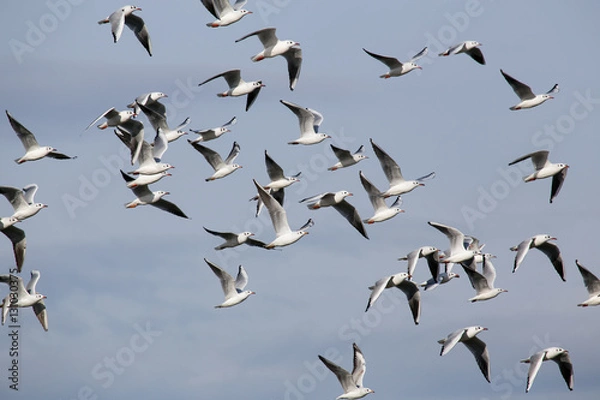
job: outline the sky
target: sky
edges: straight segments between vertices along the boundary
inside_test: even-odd
[[[0,185],[20,187],[37,182],[36,200],[50,207],[18,225],[27,233],[27,253],[22,275],[27,282],[31,269],[42,271],[37,291],[46,295],[50,331],[44,332],[30,309],[19,310],[19,391],[9,389],[11,336],[5,325],[0,340],[0,398],[94,399],[165,398],[333,399],[343,392],[338,382],[316,357],[320,354],[351,370],[353,341],[359,345],[368,362],[364,383],[376,392],[367,398],[464,399],[564,399],[569,392],[554,363],[543,364],[530,393],[525,394],[526,366],[518,361],[548,346],[568,348],[576,371],[573,397],[596,400],[600,387],[597,370],[598,309],[575,306],[588,297],[574,259],[599,275],[596,223],[600,216],[597,205],[600,102],[596,41],[600,33],[597,2],[519,1],[452,1],[359,3],[286,0],[251,0],[245,8],[254,12],[228,28],[210,29],[204,25],[214,19],[198,0],[141,1],[138,15],[146,21],[154,50],[151,58],[127,28],[116,45],[107,26],[96,23],[124,4],[115,1],[51,0],[6,3],[0,16],[1,105],[44,143],[78,159],[63,161],[48,159],[16,165],[24,150],[5,118],[0,149]],[[109,107],[123,108],[141,93],[164,91],[170,126],[190,117],[192,130],[216,127],[237,115],[238,123],[223,137],[207,144],[223,155],[237,140],[242,150],[237,160],[244,168],[221,180],[204,182],[213,173],[205,160],[182,139],[172,143],[163,159],[176,167],[173,174],[150,187],[162,191],[191,218],[184,220],[152,207],[124,208],[134,197],[117,170],[132,170],[125,147],[108,131],[84,127]],[[497,285],[510,291],[488,302],[468,303],[474,293],[465,275],[422,296],[421,323],[415,327],[402,292],[390,288],[367,314],[368,287],[381,278],[407,269],[397,258],[423,245],[447,249],[448,240],[426,221],[448,224],[481,240],[496,257]],[[405,213],[369,227],[367,241],[332,209],[309,210],[297,200],[326,191],[346,190],[363,219],[373,212],[358,176],[360,170],[382,191],[388,185],[369,143],[370,137],[397,161],[407,179],[436,171],[436,178],[403,197]],[[301,181],[287,189],[285,206],[292,229],[311,218],[316,222],[309,235],[279,252],[247,247],[214,251],[220,240],[201,229],[254,232],[257,239],[270,242],[275,234],[266,213],[255,219],[252,178],[266,185],[264,150],[290,175],[302,171]],[[300,42],[304,57],[300,79],[293,93],[288,88],[286,62],[280,57],[253,63],[249,58],[262,49],[255,37],[236,44],[234,40],[263,27],[276,27],[279,38]],[[488,327],[480,336],[490,351],[492,383],[487,383],[463,345],[441,358],[437,341],[457,329],[473,325]],[[550,181],[521,182],[533,169],[528,161],[509,168],[508,162],[535,150],[550,150],[550,160],[571,165],[560,195],[549,205]],[[555,235],[565,263],[567,282],[561,281],[542,252],[532,249],[516,274],[511,273],[514,254],[509,248],[538,233]],[[210,259],[233,275],[241,263],[249,274],[248,288],[258,293],[232,309],[213,309],[224,299],[218,281],[202,258]],[[216,98],[227,87],[222,79],[197,88],[197,83],[231,68],[241,68],[244,80],[262,79],[266,86],[248,113],[243,98]],[[278,101],[282,99],[318,110],[326,117],[320,129],[333,137],[314,146],[289,146],[299,133],[296,117]],[[558,82],[561,90],[553,99],[531,110],[509,111],[519,100],[500,74],[500,68],[541,94]],[[378,77],[388,69],[360,49],[407,60],[427,45],[430,53],[418,62],[424,70],[385,80]],[[368,161],[332,173],[325,169],[335,162],[329,143],[353,151],[364,144]],[[442,50],[465,39],[480,41],[488,65],[480,66],[465,55],[437,57]],[[8,239],[0,237],[0,257],[5,273],[15,263]],[[418,263],[414,281],[429,279],[424,261]],[[0,216],[12,214],[9,203],[0,198]]]

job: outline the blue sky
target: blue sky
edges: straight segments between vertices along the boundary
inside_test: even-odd
[[[0,154],[0,184],[11,186],[40,185],[36,199],[50,206],[19,226],[27,232],[28,247],[23,276],[33,269],[42,271],[37,290],[47,296],[50,332],[43,332],[31,310],[20,310],[20,392],[10,391],[5,377],[10,364],[8,335],[0,335],[0,395],[15,398],[84,399],[171,398],[333,399],[342,392],[337,380],[316,359],[319,353],[351,369],[352,341],[358,342],[368,362],[365,384],[376,391],[369,398],[403,397],[425,399],[563,399],[568,391],[554,363],[544,363],[530,393],[525,395],[525,366],[517,362],[546,346],[569,348],[575,369],[575,394],[578,399],[598,398],[596,310],[575,307],[587,297],[574,259],[600,275],[596,245],[599,141],[595,128],[600,121],[600,81],[597,76],[598,3],[483,1],[378,2],[367,9],[364,3],[285,0],[250,1],[245,8],[255,12],[227,28],[207,29],[212,17],[197,0],[140,1],[155,51],[150,58],[128,29],[114,45],[108,26],[95,23],[123,4],[115,1],[57,1],[4,4],[1,16],[2,105],[44,143],[79,158],[71,161],[44,160],[15,165],[24,150],[5,119]],[[206,161],[182,139],[171,144],[164,160],[176,166],[172,175],[151,187],[166,191],[192,220],[183,220],[148,206],[130,210],[122,206],[134,198],[117,171],[131,168],[125,149],[110,130],[83,129],[109,106],[122,109],[138,95],[151,91],[165,91],[171,126],[190,116],[192,129],[211,128],[238,116],[231,132],[208,145],[220,153],[228,152],[234,139],[242,148],[237,160],[244,168],[223,180],[204,182],[212,173]],[[479,238],[496,257],[497,285],[510,291],[484,304],[466,302],[474,294],[465,276],[431,292],[423,293],[421,323],[415,327],[401,291],[388,292],[368,313],[364,313],[370,285],[383,276],[406,270],[396,259],[425,244],[447,249],[447,239],[425,222],[443,222]],[[408,179],[435,171],[438,177],[403,197],[405,214],[367,228],[371,240],[362,239],[334,210],[309,211],[297,200],[325,191],[348,190],[356,194],[350,199],[364,219],[373,213],[357,175],[360,169],[381,190],[388,185],[368,142],[370,137],[397,161]],[[265,184],[264,149],[290,174],[303,171],[302,182],[289,188],[285,205],[291,226],[298,228],[311,216],[316,223],[306,238],[278,252],[247,248],[215,252],[220,240],[205,233],[202,226],[217,230],[251,230],[267,242],[275,236],[267,216],[253,217],[253,178]],[[250,31],[275,26],[279,37],[300,42],[305,57],[296,91],[290,92],[283,58],[252,63],[249,58],[261,50],[258,39],[233,42]],[[493,383],[484,381],[470,353],[461,345],[441,359],[437,339],[470,324],[488,327],[479,337],[489,345]],[[541,148],[550,150],[550,160],[571,165],[563,190],[549,205],[550,180],[522,183],[531,163],[508,167],[510,160]],[[565,261],[567,282],[562,283],[541,251],[531,251],[516,274],[511,274],[514,255],[508,248],[539,232],[555,235]],[[257,294],[233,309],[213,309],[223,299],[219,283],[202,259],[208,258],[233,274],[242,263]],[[297,120],[278,100],[283,99],[318,110],[326,117],[321,128],[334,139],[307,148],[285,144],[298,136]],[[231,68],[241,68],[244,80],[262,79],[266,86],[249,112],[244,112],[245,99],[216,98],[226,87],[222,79],[197,88],[204,79]],[[500,68],[540,93],[559,83],[561,92],[540,107],[513,113],[507,109],[519,101],[501,75]],[[395,79],[378,79],[387,69],[360,49],[407,60],[427,44],[430,54],[419,62],[424,69]],[[325,170],[335,162],[328,143],[354,150],[364,143],[369,161],[331,173]],[[464,40],[479,40],[488,65],[482,67],[466,56],[436,57],[445,47]],[[7,270],[13,263],[9,241],[1,238],[0,256]],[[426,281],[429,272],[420,262],[414,280]],[[3,199],[0,216],[13,211]]]

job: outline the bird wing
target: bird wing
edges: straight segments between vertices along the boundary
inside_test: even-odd
[[[584,284],[589,294],[592,295],[600,293],[600,280],[592,273],[582,265],[576,259],[576,264],[583,279]]]
[[[527,154],[514,160],[508,164],[510,166],[517,163],[527,159],[531,158],[533,164],[535,169],[538,170],[542,168],[546,165],[549,152],[550,151],[544,150],[538,151]]]
[[[130,14],[125,17],[125,24],[132,30],[139,41],[147,51],[150,56],[152,56],[152,47],[147,27],[143,19],[135,14]]]
[[[393,276],[387,276],[377,281],[374,285],[368,288],[372,290],[371,294],[369,298],[368,303],[366,307],[365,312],[372,306],[379,297],[383,291],[385,289],[388,287]]]
[[[260,199],[267,208],[277,237],[292,232],[289,226],[286,213],[283,207],[275,200],[271,194],[270,194],[257,183],[255,179],[253,181],[258,191],[259,197]]]
[[[216,75],[198,84],[200,86],[213,80],[217,78],[222,77],[226,80],[227,83],[230,88],[234,88],[240,84],[241,78],[241,73],[240,69],[235,69],[226,71]]]
[[[105,117],[109,119],[114,116],[118,115],[118,113],[114,107],[111,108],[107,110],[99,116],[88,125],[85,130],[87,130],[101,119]]]
[[[561,189],[567,174],[568,168],[563,168],[561,171],[553,176],[552,180],[551,189],[550,202],[551,204],[556,196],[557,196]]]
[[[310,108],[305,108],[312,114],[313,118],[313,123],[312,121],[314,132],[318,133],[320,125],[321,125],[324,119],[323,115],[319,112],[315,110]]]
[[[119,40],[123,30],[125,21],[124,9],[119,9],[111,14],[108,19],[111,25],[111,31],[115,44]]]
[[[35,137],[32,132],[31,132],[15,119],[12,116],[7,110],[6,114],[9,120],[11,126],[21,141],[26,151],[33,147],[40,147]]]
[[[566,282],[563,261],[559,248],[554,243],[546,242],[536,247],[540,250],[549,258],[554,268],[564,282],[565,280]]]
[[[397,286],[406,296],[408,301],[409,307],[412,313],[413,319],[415,324],[418,325],[420,317],[420,304],[421,297],[419,289],[416,283],[405,279]]]
[[[301,134],[302,137],[307,133],[315,133],[314,126],[315,116],[306,108],[298,105],[284,100],[280,100],[280,102],[291,110],[297,117],[299,121],[299,125]]]
[[[229,120],[229,121],[222,125],[222,127],[226,127],[231,125],[235,125],[237,123],[237,119],[235,115],[234,117]]]
[[[349,392],[356,389],[356,385],[354,381],[353,377],[348,371],[318,354],[318,358],[324,363],[327,368],[335,374],[343,389],[345,393]]]
[[[408,263],[407,264],[407,272],[409,276],[413,276],[417,263],[421,253],[421,248],[420,247],[419,249],[412,251],[407,255],[406,259]],[[437,273],[435,276],[437,277]]]
[[[293,91],[298,81],[301,69],[302,61],[302,49],[298,47],[291,47],[289,50],[282,54],[287,62],[289,82],[289,89]]]
[[[275,33],[276,28],[265,28],[253,32],[246,35],[234,41],[237,43],[247,38],[256,35],[259,39],[265,49],[275,46],[278,41],[278,39]]]
[[[529,86],[515,79],[506,73],[501,69],[500,71],[513,90],[522,101],[531,99],[535,98],[535,94],[534,94]]]
[[[513,270],[513,274],[517,270],[528,252],[530,248],[533,238],[530,238],[525,240],[518,245],[518,246],[511,248],[511,250],[516,250],[517,252],[514,263]]]
[[[15,281],[17,282],[17,290],[16,290],[18,298],[23,298],[29,295],[25,288],[23,280],[20,276],[15,275],[11,274],[4,274],[0,276],[0,282],[5,283],[12,287]]]
[[[388,208],[385,202],[383,197],[381,197],[381,193],[364,175],[361,170],[359,173],[361,183],[368,194],[371,203],[376,213],[380,210]]]
[[[0,186],[0,194],[4,195],[11,205],[15,211],[21,208],[26,208],[30,202],[26,201],[23,191],[17,188],[13,187],[4,186]],[[33,199],[33,194],[31,196]]]
[[[418,53],[412,57],[409,61],[410,62],[414,62],[426,55],[428,51],[428,47],[425,47]]]
[[[240,265],[238,271],[238,273],[236,279],[234,283],[235,288],[240,291],[244,289],[248,282],[248,275],[246,271],[243,267],[244,266]]]
[[[345,200],[340,201],[342,202],[332,205],[360,234],[367,239],[369,239],[359,214],[354,206],[353,206]]]
[[[160,162],[164,154],[168,148],[168,141],[166,136],[164,132],[161,128],[158,128],[156,132],[157,132],[153,143],[153,156],[156,162]]]
[[[227,241],[232,241],[236,239],[238,235],[234,233],[228,232],[220,232],[211,230],[205,227],[203,227],[206,232],[215,236],[221,237]]]
[[[442,347],[440,351],[440,356],[444,356],[452,350],[460,340],[465,330],[464,328],[455,331],[448,335],[447,338],[438,341],[438,343],[442,344]]]
[[[228,273],[215,264],[204,258],[204,260],[208,265],[216,276],[219,278],[223,292],[225,296],[225,301],[237,294],[233,277]]]
[[[436,251],[426,256],[425,257],[427,261],[430,272],[434,280],[437,280],[437,278],[439,274],[439,256],[438,251]]]
[[[397,163],[382,149],[377,145],[370,139],[373,149],[388,180],[391,186],[401,182],[405,181],[402,175],[401,170]]]
[[[486,278],[482,274],[477,271],[465,266],[461,264],[465,272],[468,276],[472,287],[476,290],[477,294],[490,290],[491,288]]]
[[[526,391],[527,392],[529,391],[540,368],[546,351],[540,351],[531,356],[529,359],[530,366],[529,367],[527,380]]]
[[[450,243],[450,250],[451,254],[465,250],[464,245],[464,234],[457,229],[449,226],[430,221],[428,224],[433,227],[437,229],[445,235],[449,239]]]
[[[48,331],[48,320],[46,308],[45,304],[43,299],[32,305],[32,308],[37,318],[45,331]]]
[[[355,384],[359,388],[363,386],[363,380],[366,370],[366,361],[364,356],[362,352],[359,348],[356,343],[353,343],[353,348],[354,352],[352,377]]]
[[[556,84],[547,92],[545,93],[547,94],[551,94],[559,92],[559,88],[558,84]]]
[[[205,7],[215,18],[220,19],[220,10],[215,7],[215,2],[217,2],[220,0],[201,0],[202,3]]]
[[[367,50],[363,48],[363,51],[372,57],[381,62],[385,64],[390,70],[392,69],[401,68],[402,64],[398,59],[391,57],[381,55],[370,52]]]
[[[50,151],[46,156],[50,158],[63,160],[66,159],[75,159],[78,157],[76,156],[69,156],[65,154],[54,151]]]
[[[416,179],[415,180],[420,182],[431,179],[435,178],[436,175],[435,172],[432,172],[428,174],[420,177]]]
[[[491,261],[489,258],[484,256],[483,258],[482,273],[491,289],[492,287],[493,289],[494,285],[496,277],[496,270]]]
[[[468,349],[474,356],[478,366],[487,381],[490,382],[490,360],[489,353],[487,349],[487,345],[480,339],[474,336],[470,339],[463,342]]]
[[[38,185],[36,184],[29,184],[22,189],[23,193],[23,197],[26,203],[29,204],[33,204],[34,202],[34,197],[38,189]]]
[[[199,152],[200,152],[215,171],[223,167],[224,165],[223,161],[220,155],[216,152],[210,149],[209,148],[198,143],[194,143],[190,142],[191,145]]]
[[[272,182],[273,181],[274,181],[285,178],[283,170],[268,154],[266,150],[265,151],[265,162],[267,173]]]
[[[559,356],[551,359],[558,364],[560,372],[567,385],[570,390],[573,390],[573,382],[574,378],[573,371],[573,366],[568,353],[564,352]]]
[[[189,219],[185,213],[176,205],[173,203],[162,198],[155,202],[151,203],[151,205],[160,209],[164,211],[166,211],[177,216],[187,219]]]
[[[131,153],[131,165],[133,165],[137,162],[141,152],[142,148],[142,144],[144,140],[144,125],[140,121],[129,119],[121,125],[117,126],[117,129],[122,132],[126,132],[130,135],[129,146]]]
[[[228,165],[232,164],[239,154],[240,152],[240,147],[238,143],[234,142],[230,151],[230,152],[224,162],[227,166]]]
[[[252,106],[260,92],[262,88],[262,86],[257,86],[254,90],[247,94],[247,97],[245,111],[247,112],[251,106]]]
[[[160,128],[166,131],[170,130],[166,121],[166,108],[163,104],[158,101],[148,102],[144,104],[140,103],[135,103],[142,111],[146,116],[155,131]]]
[[[348,150],[342,149],[330,144],[330,146],[336,157],[341,162],[352,159],[352,153]]]
[[[21,229],[13,225],[8,227],[1,230],[6,235],[12,243],[13,247],[13,251],[18,272],[20,273],[22,268],[25,256],[26,250],[26,237],[25,232]]]
[[[486,65],[485,59],[481,50],[477,47],[474,47],[467,51],[466,52],[471,58],[477,62],[482,65]]]
[[[267,243],[255,239],[249,238],[244,242],[244,243],[250,246],[257,247],[265,248],[267,245]]]
[[[39,282],[40,275],[40,271],[38,270],[32,270],[30,274],[31,276],[30,280],[27,285],[26,290],[29,294],[34,295],[36,294],[36,287],[38,280]]]

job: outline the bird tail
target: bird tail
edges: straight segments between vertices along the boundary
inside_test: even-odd
[[[524,359],[519,361],[521,362],[519,363],[526,363],[526,364],[530,363],[530,359]]]
[[[514,246],[509,249],[512,251],[517,251],[518,250],[518,246]]]
[[[98,21],[98,24],[101,24],[99,25],[109,23],[109,19],[105,19]]]
[[[439,344],[444,344],[446,340],[446,338],[442,339],[441,339],[437,341]]]
[[[508,109],[515,111],[513,110],[518,110],[519,108],[515,106],[512,106]]]

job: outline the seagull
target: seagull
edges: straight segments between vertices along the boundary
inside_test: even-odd
[[[244,268],[240,265],[236,279],[234,280],[232,276],[215,264],[204,258],[204,260],[219,279],[221,283],[221,286],[225,296],[225,301],[221,304],[214,307],[217,308],[226,308],[234,306],[246,300],[251,295],[256,293],[249,290],[243,290],[248,281],[248,276]]]
[[[513,272],[514,274],[517,270],[528,252],[530,248],[536,248],[543,252],[550,260],[556,271],[564,282],[566,280],[562,257],[559,248],[555,244],[548,242],[551,240],[556,240],[556,238],[546,234],[538,234],[521,242],[519,245],[511,247],[510,250],[517,252],[514,263]]]
[[[210,129],[202,130],[201,131],[197,130],[190,130],[200,136],[196,139],[192,140],[188,140],[189,143],[195,143],[204,142],[218,138],[227,132],[231,132],[228,127],[233,125],[237,122],[237,118],[234,116],[233,118],[221,126]]]
[[[166,107],[161,103],[157,101],[151,102],[147,101],[144,103],[139,103],[134,106],[144,113],[155,131],[161,130],[165,135],[166,141],[171,142],[188,133],[182,130],[190,123],[190,117],[186,118],[183,122],[173,129],[169,127],[166,117]]]
[[[367,239],[369,239],[356,208],[346,201],[346,197],[354,195],[347,191],[339,191],[337,192],[328,192],[324,193],[300,200],[299,202],[302,203],[306,202],[309,209],[314,210],[321,208],[330,206],[337,210],[361,235]]]
[[[21,189],[14,187],[0,186],[0,194],[5,196],[12,206],[14,211],[12,217],[22,221],[35,215],[44,208],[49,207],[45,204],[39,203],[34,203],[34,196],[38,189],[38,185],[34,184],[30,184]]]
[[[486,64],[483,54],[479,48],[481,45],[481,43],[474,41],[465,41],[451,47],[438,55],[441,56],[448,56],[450,55],[464,53],[468,55],[477,62],[482,65]]]
[[[452,268],[455,263],[448,263],[444,265],[444,272],[440,272],[435,279],[433,278],[419,284],[419,286],[425,288],[422,290],[427,291],[432,290],[436,288],[440,285],[448,282],[454,278],[460,278],[460,275],[452,272]]]
[[[18,273],[21,272],[26,250],[26,236],[23,230],[13,225],[21,221],[13,217],[4,217],[0,219],[0,231],[12,242],[14,256]]]
[[[147,107],[152,109],[158,113],[163,113],[161,114],[166,115],[166,109],[164,105],[158,101],[162,98],[166,98],[169,96],[162,92],[150,92],[141,95],[137,97],[134,101],[127,105],[128,108],[132,108],[135,114],[139,115],[142,110],[138,105],[143,105]]]
[[[282,247],[290,245],[296,242],[309,233],[306,229],[314,225],[313,219],[309,219],[306,224],[297,231],[292,231],[289,226],[286,212],[282,206],[257,182],[253,178],[253,181],[258,191],[260,199],[264,204],[269,212],[270,217],[277,237],[270,243],[265,246],[265,248],[270,249],[277,247]]]
[[[116,127],[123,124],[127,121],[138,115],[135,112],[130,110],[118,111],[113,107],[103,113],[95,119],[87,126],[85,130],[88,130],[91,126],[95,124],[103,118],[106,118],[106,121],[96,127],[103,130],[109,127]]]
[[[420,186],[425,186],[423,182],[424,181],[435,177],[435,171],[429,174],[412,181],[408,181],[404,179],[399,166],[390,156],[370,139],[373,149],[389,182],[390,188],[381,195],[386,198],[393,196],[398,196],[402,194],[407,193]]]
[[[336,398],[336,400],[346,399],[353,400],[362,398],[369,394],[374,392],[372,389],[363,387],[363,380],[366,369],[366,361],[361,351],[355,342],[353,345],[354,354],[353,361],[353,369],[351,373],[331,361],[320,355],[317,356],[325,365],[327,368],[335,374],[343,389],[344,393]]]
[[[270,183],[262,187],[275,198],[280,205],[284,205],[283,204],[285,194],[283,189],[299,181],[300,172],[292,176],[285,176],[283,170],[268,154],[267,150],[265,150],[265,165],[270,179]],[[263,206],[262,202],[258,194],[249,200],[252,201],[257,201],[256,217],[258,217]]]
[[[413,274],[416,267],[417,262],[419,258],[426,258],[430,271],[434,280],[438,278],[439,264],[439,258],[438,254],[439,250],[435,247],[431,246],[424,246],[410,252],[404,257],[398,258],[399,261],[408,261],[407,268],[407,272],[410,279],[412,279]]]
[[[401,196],[398,196],[395,202],[389,207],[386,205],[385,201],[380,192],[364,175],[361,170],[359,172],[360,180],[369,197],[369,198],[374,210],[374,215],[370,218],[363,221],[368,224],[372,224],[376,222],[381,222],[392,218],[398,214],[405,211],[401,209],[402,201]]]
[[[257,62],[267,58],[275,57],[281,55],[286,59],[288,67],[289,83],[289,88],[293,91],[297,83],[299,77],[302,61],[302,50],[297,47],[300,43],[289,40],[279,40],[275,34],[276,28],[266,28],[250,33],[234,41],[237,43],[251,36],[257,36],[265,49],[251,58],[252,62]]]
[[[211,181],[225,177],[242,167],[241,165],[234,163],[234,161],[240,153],[240,147],[238,143],[234,142],[231,150],[224,162],[222,158],[218,153],[198,143],[193,143],[189,142],[197,151],[201,153],[214,170],[214,174],[210,177],[205,179],[206,182]]]
[[[552,177],[551,193],[550,198],[550,203],[552,203],[554,199],[558,194],[563,184],[566,177],[569,165],[562,163],[552,163],[548,160],[549,150],[540,150],[521,157],[509,163],[509,166],[519,162],[530,158],[536,171],[522,179],[526,182]]]
[[[421,69],[423,68],[414,63],[427,54],[428,49],[429,48],[425,47],[408,61],[402,64],[398,59],[386,56],[380,55],[370,52],[363,48],[363,51],[372,57],[381,62],[385,64],[390,70],[386,73],[380,76],[381,78],[389,79],[387,78],[402,76],[415,69]]]
[[[369,158],[363,154],[364,148],[362,144],[354,154],[347,150],[342,149],[330,144],[330,146],[339,162],[338,162],[328,169],[330,171],[334,171],[338,169],[348,167],[354,165],[363,160]]]
[[[540,94],[538,95],[534,94],[529,86],[515,79],[507,74],[501,69],[500,71],[515,93],[520,98],[521,102],[514,106],[510,107],[510,110],[517,110],[531,108],[535,107],[543,103],[549,99],[553,99],[554,97],[550,95],[559,91],[558,84],[555,84],[549,91],[544,94]]]
[[[218,97],[225,97],[230,96],[234,97],[248,95],[247,98],[245,111],[248,111],[256,99],[262,87],[266,86],[260,81],[245,82],[241,77],[241,73],[240,69],[233,69],[214,76],[197,85],[200,86],[217,78],[222,77],[225,79],[229,87],[229,90],[217,94]]]
[[[368,288],[372,291],[365,311],[366,313],[379,297],[384,289],[395,287],[401,290],[406,295],[415,325],[419,325],[420,313],[420,302],[421,296],[417,284],[409,280],[409,275],[403,271],[394,275],[387,276],[377,281],[374,285]]]
[[[600,305],[600,280],[592,273],[582,265],[576,259],[576,264],[583,279],[584,284],[588,292],[590,297],[582,303],[578,304],[578,306],[584,307]]]
[[[496,257],[488,253],[487,253],[482,255],[483,257],[483,262],[482,273],[479,272],[467,265],[462,265],[465,272],[468,276],[472,287],[476,290],[476,296],[469,299],[470,302],[485,301],[496,297],[503,292],[508,292],[507,290],[499,288],[494,288],[494,284],[496,277],[496,271],[490,259]]]
[[[232,248],[238,246],[242,244],[246,244],[252,246],[265,248],[266,243],[251,238],[255,234],[251,232],[234,233],[230,232],[219,232],[211,230],[205,227],[203,227],[205,231],[212,235],[220,237],[226,241],[213,249],[217,250],[221,250],[227,248]]]
[[[159,173],[147,175],[139,174],[137,178],[132,181],[127,182],[126,186],[131,189],[136,187],[145,185],[149,185],[158,181],[164,177],[171,176],[173,175],[167,171],[164,171]]]
[[[228,0],[201,0],[203,4],[207,9],[217,20],[206,24],[209,27],[215,28],[229,25],[238,21],[246,15],[253,13],[242,8],[248,0],[237,0],[232,7]]]
[[[463,263],[470,264],[474,262],[474,256],[479,253],[474,250],[469,250],[465,249],[464,244],[465,239],[464,234],[455,228],[435,222],[429,221],[428,224],[443,233],[450,240],[450,254],[448,255],[444,254],[440,255],[441,262],[446,263]]]
[[[573,391],[573,367],[568,350],[557,347],[550,347],[535,353],[527,359],[522,360],[519,362],[530,364],[528,372],[526,391],[526,394],[530,389],[543,361],[551,360],[557,363],[562,376],[568,386],[569,390]]]
[[[491,383],[490,376],[490,359],[486,344],[480,339],[475,336],[480,333],[489,329],[479,326],[472,326],[457,330],[451,333],[445,338],[437,341],[442,345],[440,356],[443,356],[453,349],[457,343],[462,342],[474,356],[477,363],[482,373],[487,381]]]
[[[154,175],[159,174],[170,169],[175,168],[171,165],[166,163],[160,163],[156,161],[153,147],[146,141],[142,140],[138,158],[139,165],[137,169],[128,173],[135,175]],[[133,149],[131,136],[127,132],[123,131],[118,128],[115,133],[119,139],[131,149]]]
[[[151,205],[162,210],[183,218],[189,219],[178,206],[162,198],[163,196],[171,194],[169,192],[161,191],[152,192],[147,185],[138,185],[131,189],[136,196],[136,199],[124,205],[127,208],[134,208],[140,205]],[[121,170],[120,172],[127,183],[134,181],[134,178],[128,175]]]
[[[11,288],[11,292],[4,299],[2,303],[2,325],[4,325],[10,308],[17,308],[32,307],[44,330],[48,332],[48,324],[46,308],[44,301],[46,296],[36,292],[36,285],[40,277],[40,272],[36,270],[32,270],[30,280],[26,288],[21,277],[15,275],[9,274],[0,275],[0,282],[8,284]],[[16,285],[16,296],[14,297],[10,294],[14,293],[12,289]]]
[[[147,51],[150,56],[152,56],[152,47],[147,27],[143,19],[133,14],[133,12],[142,10],[141,8],[128,5],[118,9],[105,19],[98,21],[98,24],[103,24],[110,23],[112,35],[115,43],[118,41],[121,35],[125,24],[132,30],[139,41]]]
[[[324,118],[320,113],[309,108],[302,107],[296,104],[284,100],[280,100],[281,103],[287,107],[298,117],[301,137],[287,144],[295,145],[299,144],[308,145],[319,143],[326,139],[332,137],[324,133],[318,133],[318,129]]]
[[[74,159],[78,157],[71,157],[61,153],[58,153],[56,149],[50,146],[40,146],[32,132],[31,132],[16,120],[12,116],[7,110],[6,114],[13,129],[22,143],[26,151],[25,155],[15,161],[18,165],[28,161],[33,161],[48,157],[61,160],[68,159]]]

